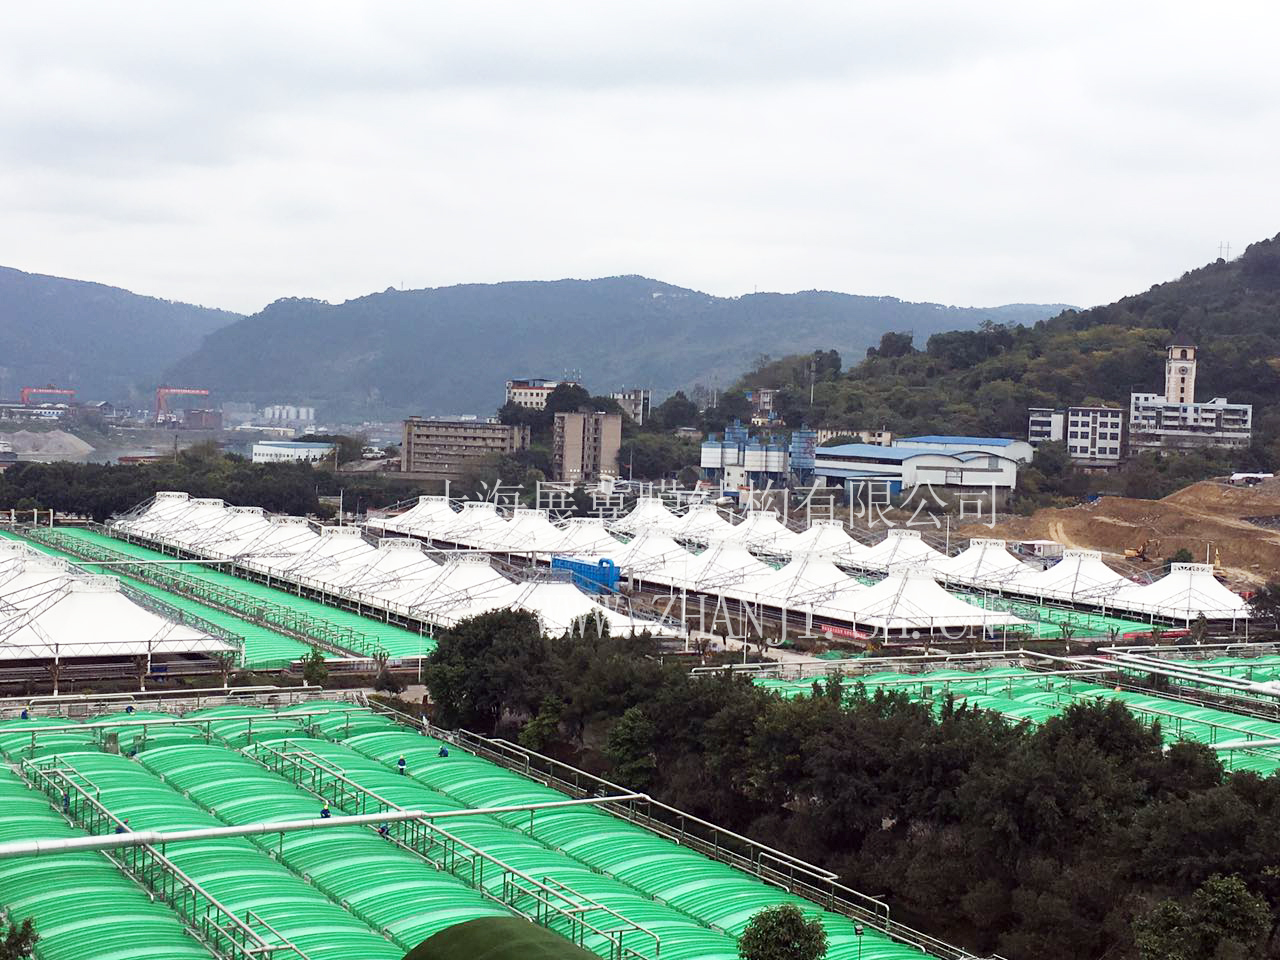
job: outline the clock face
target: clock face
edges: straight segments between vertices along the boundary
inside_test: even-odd
[[[1186,374],[1188,371],[1188,367],[1184,365],[1178,368],[1178,372],[1181,374]]]

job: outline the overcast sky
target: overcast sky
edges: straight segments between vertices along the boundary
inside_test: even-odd
[[[834,2],[456,3],[112,2],[8,4],[0,41],[0,264],[248,312],[284,295],[340,300],[383,288],[637,273],[722,295],[818,288],[966,305],[1016,302],[1106,303],[1213,259],[1224,239],[1237,256],[1247,242],[1280,233],[1280,61],[1275,48],[1280,11],[1274,3]]]

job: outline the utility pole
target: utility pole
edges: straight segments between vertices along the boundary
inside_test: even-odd
[[[1219,246],[1219,257],[1223,259],[1229,259],[1231,246],[1229,242],[1220,241]]]

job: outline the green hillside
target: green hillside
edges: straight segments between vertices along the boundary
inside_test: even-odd
[[[772,386],[785,388],[780,407],[789,425],[807,424],[854,429],[887,428],[901,434],[931,433],[1025,436],[1028,407],[1102,402],[1127,408],[1131,391],[1162,391],[1164,348],[1173,341],[1199,345],[1198,401],[1218,396],[1254,405],[1255,449],[1245,459],[1268,465],[1280,464],[1280,241],[1280,237],[1251,244],[1241,258],[1230,262],[1219,260],[1107,306],[1065,312],[1034,325],[985,323],[977,330],[936,333],[926,338],[889,334],[862,361],[841,372],[820,356],[810,405],[810,355],[788,357],[758,368],[740,380],[738,387]]]
[[[170,368],[170,379],[207,385],[221,396],[266,401],[285,395],[337,415],[368,416],[489,412],[501,405],[506,378],[579,373],[593,393],[648,385],[660,394],[698,382],[723,387],[761,354],[778,355],[830,345],[847,352],[865,350],[887,330],[912,329],[920,336],[990,322],[1032,322],[1058,312],[1060,306],[1013,305],[988,309],[951,307],[818,291],[721,298],[634,275],[602,279],[499,283],[404,291],[390,290],[335,305],[304,299],[282,300],[209,336],[199,350]]]
[[[77,389],[80,400],[147,403],[165,368],[197,347],[205,334],[241,318],[239,314],[139,295],[102,284],[53,277],[0,267],[0,399],[16,399],[21,387],[51,384]]]

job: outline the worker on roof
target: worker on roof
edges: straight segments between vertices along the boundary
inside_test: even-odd
[[[28,720],[30,717],[28,709],[24,708],[21,712],[20,719],[24,720]]]
[[[327,800],[324,802],[320,812],[320,817],[323,819],[329,819],[331,816],[330,806]]]
[[[120,823],[116,825],[115,832],[117,834],[123,834],[129,830],[128,826],[129,822],[128,818],[126,818]]]
[[[384,838],[388,836],[389,832],[389,825],[384,822],[378,828],[378,833]]]
[[[448,757],[449,753],[447,745],[442,744],[438,752],[438,757]]]
[[[397,762],[398,771],[400,775],[406,775],[407,769],[407,763],[404,755],[400,755]]]
[[[133,705],[127,705],[125,709],[126,714],[132,714],[136,711]]]
[[[63,792],[62,797],[63,812],[68,814],[70,810],[70,796],[68,792]]]

